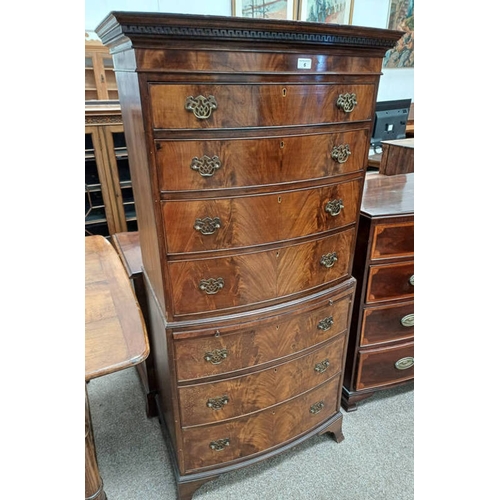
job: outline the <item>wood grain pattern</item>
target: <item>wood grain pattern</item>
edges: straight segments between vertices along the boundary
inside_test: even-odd
[[[117,254],[110,242],[101,236],[87,236],[85,240],[85,379],[87,380],[123,369],[143,361],[149,355],[149,344],[143,317],[129,279]]]
[[[268,185],[301,181],[317,178],[329,178],[363,170],[367,154],[366,146],[369,132],[366,128],[350,131],[338,128],[331,131],[313,134],[309,133],[295,136],[270,134],[259,138],[239,136],[230,140],[206,139],[191,140],[185,141],[155,140],[155,153],[161,191],[189,191],[223,189],[238,187]],[[190,167],[193,158],[202,158],[204,155],[212,158],[216,155],[220,160],[221,166],[211,177],[203,177]],[[346,163],[336,163],[331,156],[331,152],[335,146],[348,144],[352,153]],[[308,169],[302,167],[307,163]]]
[[[413,199],[414,173],[390,176],[372,174],[367,176],[362,199],[359,227],[353,264],[353,276],[358,280],[348,345],[343,387],[342,405],[346,411],[356,410],[359,402],[371,396],[377,391],[406,382],[413,379],[413,369],[401,370],[394,369],[392,356],[394,351],[410,344],[413,350],[414,328],[411,317],[414,313],[414,286],[409,282],[414,272],[414,224]],[[401,324],[404,317],[406,326]]]
[[[414,341],[403,344],[379,349],[363,350],[359,355],[359,368],[358,373],[357,388],[361,390],[374,387],[381,387],[414,378],[414,366],[404,370],[399,370],[395,367],[395,363],[400,359],[414,356]]]
[[[269,127],[358,121],[371,119],[373,103],[374,85],[357,85],[353,83],[340,85],[299,85],[291,83],[284,83],[280,85],[176,85],[150,84],[149,90],[151,100],[153,127],[157,129],[205,129],[255,127]],[[213,110],[210,117],[204,120],[197,119],[194,114],[184,109],[186,99],[190,96],[196,97],[201,95],[205,97],[214,96],[217,102],[217,109]],[[339,109],[336,104],[340,94],[356,93],[358,103],[350,114]]]
[[[405,223],[385,224],[382,223],[377,225],[374,231],[371,259],[378,259],[396,257],[413,257],[414,253],[414,222],[410,221]]]
[[[295,53],[271,53],[263,51],[239,52],[216,50],[193,50],[188,52],[173,48],[160,52],[146,49],[138,53],[137,66],[143,71],[151,70],[167,72],[193,72],[208,71],[212,73],[239,73],[247,72],[251,73],[260,72],[272,73],[281,72],[294,74],[299,73],[308,75],[312,73],[319,73],[323,75],[330,72],[339,74],[366,73],[378,74],[380,70],[378,59],[355,56],[331,56],[327,52],[321,53],[301,52]],[[298,60],[304,58],[311,59],[311,69],[298,69]]]
[[[313,352],[332,346],[331,356],[343,366],[345,353],[343,340],[351,315],[353,255],[362,184],[383,55],[402,35],[398,32],[349,26],[228,17],[112,12],[96,30],[103,42],[111,47],[122,107],[133,183],[158,376],[159,416],[171,439],[179,500],[190,500],[197,486],[220,473],[271,456],[318,433],[332,432],[342,440],[340,401],[342,372],[317,386],[304,374]],[[239,407],[225,422],[207,422],[196,413],[206,386],[240,388]],[[185,109],[188,97],[213,96],[217,104],[204,119]],[[193,233],[194,218],[219,217],[222,226],[205,240]],[[217,354],[200,353],[199,348],[215,349],[227,345],[227,355],[214,370],[195,362],[201,357],[215,358]],[[330,155],[338,140],[352,151],[346,163],[336,163]],[[332,220],[325,211],[325,201],[342,197],[344,210]],[[357,103],[351,112],[337,108],[339,95],[355,94]],[[205,155],[220,168],[200,173],[198,160]],[[332,331],[317,332],[317,323],[332,315]],[[301,68],[298,58],[310,59],[311,68]],[[273,369],[287,372],[278,380]],[[258,397],[252,396],[251,386],[258,387]],[[220,285],[208,291],[211,279]],[[192,423],[183,427],[182,418]]]
[[[393,304],[386,306],[369,307],[364,310],[364,316],[363,325],[360,338],[360,344],[361,346],[392,342],[404,339],[413,338],[414,334],[414,326],[404,326],[401,322],[402,318],[414,313],[414,301],[397,304]]]
[[[183,427],[218,422],[252,413],[295,397],[313,388],[334,376],[339,374],[342,368],[345,339],[345,335],[340,335],[326,345],[310,353],[281,364],[276,364],[270,368],[237,377],[214,382],[200,383],[179,388],[179,396],[181,407],[181,418]],[[227,403],[220,409],[215,410],[207,406],[208,399],[227,397]],[[318,371],[315,366],[324,362],[324,371]]]
[[[225,464],[234,460],[250,457],[295,438],[319,425],[338,409],[338,388],[340,376],[337,376],[315,389],[288,402],[262,410],[252,415],[221,423],[184,429],[183,434],[185,460],[184,465],[186,471],[200,469],[218,464]],[[210,443],[220,439],[229,439],[229,445],[220,451],[215,451],[210,448]],[[325,405],[317,415],[310,412],[311,406],[322,401]]]
[[[414,265],[412,261],[406,263],[402,263],[387,265],[376,265],[370,266],[367,289],[366,303],[372,303],[397,299],[410,298],[414,297],[414,286],[409,282],[414,273]]]
[[[362,179],[311,189],[295,191],[281,191],[265,195],[223,197],[200,200],[167,201],[163,203],[163,216],[168,229],[166,233],[168,253],[179,253],[207,251],[251,246],[318,234],[351,225],[356,223],[363,183]],[[208,218],[220,220],[220,227],[211,234],[204,234],[195,228],[196,221]],[[336,200],[342,200],[343,208],[338,215],[332,215],[326,211],[327,203]]]
[[[323,299],[315,309],[311,310],[308,304],[297,310],[291,318],[281,315],[266,321],[260,319],[235,326],[196,332],[195,337],[175,341],[175,349],[179,382],[204,378],[216,375],[221,375],[263,365],[276,360],[281,360],[304,350],[323,343],[344,331],[348,325],[353,291],[347,296],[339,299],[334,296]],[[214,365],[204,360],[205,353],[217,350],[227,350],[228,356],[222,363]],[[325,331],[318,328],[319,322],[332,317],[332,326]]]
[[[182,261],[173,261],[169,263],[169,271],[172,284],[172,299],[174,303],[174,313],[179,315],[227,309],[253,303],[258,304],[283,296],[287,296],[333,282],[349,275],[355,233],[354,229],[349,229],[336,234],[308,242],[291,245],[281,248],[245,254],[233,254],[229,256]],[[217,279],[221,277],[225,284],[222,289],[215,294],[209,295],[200,290],[200,281],[209,278]],[[330,269],[320,264],[322,256],[334,252],[338,255],[338,260]]]

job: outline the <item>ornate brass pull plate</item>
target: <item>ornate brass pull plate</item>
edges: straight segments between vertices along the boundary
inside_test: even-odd
[[[192,96],[187,97],[185,104],[185,109],[192,112],[199,119],[207,119],[211,116],[212,110],[217,109],[217,103],[215,98],[213,95],[209,95],[208,98],[200,95],[195,98]]]
[[[332,326],[334,321],[332,316],[325,318],[318,323],[317,328],[323,331],[325,331],[329,330]]]
[[[227,358],[228,354],[228,353],[227,349],[216,349],[212,351],[210,351],[205,353],[204,357],[205,361],[209,362],[214,365],[218,365],[219,364]]]
[[[344,207],[342,199],[335,199],[328,202],[325,207],[325,211],[331,215],[331,216],[335,216],[339,215],[341,211]]]
[[[223,278],[210,278],[208,279],[202,279],[199,284],[199,289],[203,291],[208,295],[215,294],[219,292],[224,286],[224,282]]]
[[[311,414],[318,414],[324,407],[324,401],[319,401],[311,406],[309,411],[310,411]]]
[[[326,268],[330,268],[334,266],[334,265],[338,260],[338,258],[336,252],[332,252],[322,256],[320,262],[320,264],[326,267]]]
[[[227,405],[229,401],[229,397],[226,395],[224,395],[220,397],[212,398],[208,399],[206,405],[207,407],[212,409],[213,410],[218,410],[222,409],[225,405]]]
[[[230,441],[229,438],[225,438],[214,441],[212,441],[209,446],[212,450],[217,451],[221,451],[226,447],[230,445]]]
[[[357,97],[355,93],[347,93],[345,94],[340,94],[337,100],[337,107],[341,109],[345,112],[348,113],[352,112],[357,104]]]
[[[324,373],[327,369],[330,364],[328,359],[326,359],[316,364],[314,370],[319,373]]]
[[[190,168],[195,171],[196,171],[203,177],[209,177],[213,176],[216,171],[221,167],[221,162],[218,156],[210,157],[204,154],[201,159],[197,157],[192,158]]]
[[[414,312],[403,317],[400,321],[403,327],[413,327],[414,325]]]
[[[206,217],[202,219],[195,219],[194,229],[198,231],[204,235],[210,235],[215,233],[221,226],[220,218],[218,217],[210,218],[212,217]]]
[[[403,370],[411,368],[414,364],[414,358],[412,357],[404,357],[395,362],[395,368],[399,370]]]
[[[344,145],[342,145],[334,146],[331,153],[331,156],[334,161],[341,164],[346,162],[351,154],[350,148],[348,144]]]

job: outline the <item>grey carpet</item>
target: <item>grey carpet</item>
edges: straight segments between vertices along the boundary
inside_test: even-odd
[[[336,443],[329,434],[314,437],[288,451],[265,461],[223,475],[199,487],[192,500],[409,500],[414,498],[413,465],[414,438],[413,429],[413,383],[401,387],[380,392],[359,404],[357,411],[344,413],[343,424],[344,442]],[[98,462],[108,500],[176,500],[176,490],[166,447],[158,418],[147,419],[145,412],[145,398],[136,369],[131,368],[93,380],[87,385],[95,437]]]

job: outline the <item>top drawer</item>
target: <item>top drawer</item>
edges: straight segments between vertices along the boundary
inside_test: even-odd
[[[202,85],[150,84],[153,128],[158,129],[204,129],[306,125],[370,120],[372,116],[374,93],[374,85],[331,84],[307,85],[287,83],[280,85],[274,84],[236,85],[232,84]]]
[[[403,257],[414,257],[414,221],[403,223],[377,224],[374,229],[372,249],[370,258],[373,260],[386,258]]]

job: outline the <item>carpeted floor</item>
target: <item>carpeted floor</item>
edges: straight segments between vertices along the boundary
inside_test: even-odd
[[[337,444],[329,434],[314,437],[290,450],[268,460],[226,474],[201,486],[194,494],[193,500],[408,500],[414,499],[413,464],[414,440],[413,383],[401,387],[380,392],[359,404],[356,412],[344,413],[343,424],[344,441]],[[93,380],[87,385],[95,437],[98,462],[108,500],[176,500],[176,492],[170,461],[158,418],[147,419],[145,412],[145,399],[136,369],[131,368]]]

